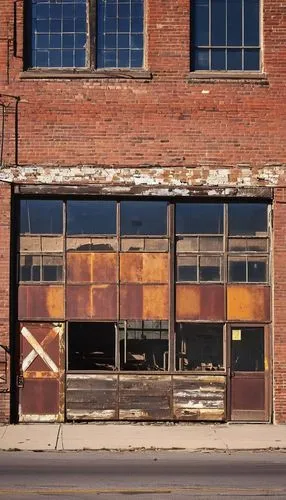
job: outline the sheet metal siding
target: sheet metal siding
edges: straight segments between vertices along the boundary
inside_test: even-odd
[[[64,315],[64,287],[60,285],[19,285],[18,295],[19,319],[31,319],[29,320],[38,319],[63,319]]]
[[[227,285],[227,319],[230,321],[270,321],[270,286],[252,285],[246,285]]]
[[[212,284],[204,285],[176,284],[176,318],[178,321],[185,320],[199,320],[220,321],[224,321],[225,317],[224,285],[210,285]]]

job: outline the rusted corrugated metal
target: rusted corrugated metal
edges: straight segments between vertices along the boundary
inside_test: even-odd
[[[64,409],[61,403],[64,396],[64,390],[62,379],[64,371],[63,354],[63,323],[23,323],[20,325],[21,337],[21,349],[20,356],[21,362],[20,371],[23,375],[23,385],[20,389],[20,408],[19,417],[20,421],[41,421],[62,421],[64,417]]]
[[[233,320],[240,321],[270,321],[270,286],[252,285],[227,285],[227,319],[233,321]]]
[[[117,285],[105,284],[100,284],[98,285],[94,285],[91,287],[92,291],[92,303],[91,318],[98,320],[103,319],[116,321],[117,317]]]
[[[18,295],[19,319],[27,319],[31,320],[36,319],[64,319],[64,287],[60,285],[19,285]]]
[[[205,375],[179,375],[173,376],[173,394],[174,418],[178,420],[224,420],[226,413],[225,401],[226,391],[226,376],[215,376],[207,374]]]
[[[219,284],[215,285],[200,285],[178,284],[176,286],[176,320],[203,320],[222,321],[225,319],[224,292],[224,286]]]
[[[164,253],[120,253],[120,280],[124,283],[168,283],[168,254]]]
[[[134,420],[169,420],[171,417],[171,376],[149,375],[120,375],[119,382],[119,419],[123,420],[127,419]]]
[[[66,415],[68,420],[105,420],[118,418],[118,386],[117,375],[107,375],[67,374],[66,381]]]

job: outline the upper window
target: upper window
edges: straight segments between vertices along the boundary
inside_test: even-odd
[[[143,0],[26,0],[26,52],[26,66],[32,68],[140,68],[143,64]]]
[[[192,0],[192,70],[233,71],[259,71],[260,67],[260,9],[259,0]]]

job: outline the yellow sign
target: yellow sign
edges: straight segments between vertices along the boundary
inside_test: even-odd
[[[241,330],[232,330],[232,340],[235,341],[241,341]]]

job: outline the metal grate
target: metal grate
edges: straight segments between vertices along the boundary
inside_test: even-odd
[[[143,0],[98,0],[97,5],[97,67],[102,68],[133,68],[142,67],[143,63]]]

